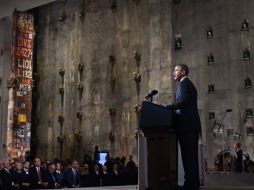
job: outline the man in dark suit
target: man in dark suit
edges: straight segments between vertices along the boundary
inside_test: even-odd
[[[57,178],[56,171],[56,165],[54,163],[50,163],[48,167],[48,170],[46,172],[46,176],[48,185],[47,188],[49,189],[53,189],[60,188],[60,184]]]
[[[71,168],[68,168],[66,172],[66,183],[68,188],[78,188],[80,185],[79,176],[78,167],[78,163],[75,159],[72,163]]]
[[[24,190],[30,189],[30,177],[29,173],[30,163],[28,161],[24,161],[26,162],[23,162],[23,170],[22,168],[23,181],[21,185],[21,189]]]
[[[2,183],[1,189],[4,190],[10,190],[14,189],[14,184],[10,170],[9,161],[7,160],[3,162],[3,169],[0,170],[0,180]]]
[[[29,169],[29,173],[31,188],[34,189],[40,189],[47,188],[46,173],[46,169],[41,166],[41,162],[40,158],[35,158],[34,161],[34,166]]]
[[[176,101],[171,105],[167,106],[173,110],[173,117],[175,130],[181,149],[182,159],[185,175],[185,180],[183,188],[185,190],[194,190],[199,189],[200,184],[199,179],[198,154],[198,140],[201,133],[201,125],[197,105],[197,91],[195,87],[188,77],[189,69],[187,65],[183,64],[180,64],[175,67],[174,73],[174,80],[179,82],[176,93]]]
[[[60,187],[63,186],[63,172],[61,167],[62,167],[61,163],[57,162],[59,163],[56,163],[56,174],[57,180],[60,185]]]

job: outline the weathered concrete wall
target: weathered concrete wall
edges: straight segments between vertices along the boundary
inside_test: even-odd
[[[191,69],[190,75],[198,89],[199,99],[199,110],[203,126],[203,139],[207,146],[207,154],[209,167],[213,167],[214,158],[216,154],[223,149],[223,145],[233,152],[234,136],[225,134],[225,139],[220,133],[215,136],[210,131],[213,122],[209,119],[209,112],[215,112],[216,117],[220,113],[226,111],[229,107],[234,111],[227,113],[223,122],[225,130],[230,129],[236,131],[241,124],[245,115],[245,108],[253,108],[253,88],[245,89],[244,80],[247,76],[253,81],[254,71],[252,52],[253,36],[253,1],[249,0],[237,1],[231,1],[223,0],[219,1],[213,0],[189,0],[173,5],[173,14],[172,18],[174,35],[181,34],[183,46],[181,50],[173,51],[173,63],[185,63],[189,65]],[[243,150],[249,153],[253,159],[253,136],[246,136],[246,126],[253,126],[253,119],[249,118],[245,127],[241,127],[243,134]],[[243,60],[243,52],[245,48],[250,49],[251,58],[248,62]],[[248,19],[250,27],[249,31],[241,31],[241,26],[244,19]],[[207,55],[211,53],[214,55],[214,65],[208,65],[207,60]],[[208,39],[206,35],[206,31],[209,26],[213,29],[213,38]],[[208,84],[215,84],[215,94],[208,94]]]
[[[141,103],[147,93],[153,89],[157,89],[161,92],[157,99],[158,103],[168,103],[172,97],[172,88],[170,76],[172,72],[171,59],[171,1],[157,0],[141,1],[125,0],[114,3],[110,0],[88,0],[82,1],[72,0],[70,1],[60,1],[39,9],[37,66],[39,76],[38,91],[39,97],[37,111],[37,122],[36,131],[38,147],[37,154],[43,158],[51,159],[60,155],[62,141],[62,158],[77,158],[82,159],[84,153],[92,154],[95,145],[99,145],[100,149],[109,151],[112,156],[127,156],[132,153],[137,160],[137,146],[136,131],[138,127],[135,106]],[[62,129],[58,121],[58,115],[62,115],[64,119]],[[63,104],[59,92],[60,87],[64,87]],[[141,81],[134,79],[134,72],[141,74]],[[84,85],[82,94],[77,88],[78,82]],[[63,77],[63,84],[59,72],[62,68],[65,72]],[[82,112],[82,120],[77,119],[77,112]],[[136,52],[142,56],[139,65],[138,56],[134,57]],[[79,64],[83,65],[83,73],[78,70]],[[114,56],[115,62],[110,60],[109,56]]]
[[[0,160],[5,159],[6,152],[6,148],[7,144],[6,145],[7,135],[7,123],[8,103],[8,97],[7,80],[8,80],[10,76],[11,60],[11,55],[12,33],[12,19],[11,17],[7,17],[0,20]]]
[[[244,89],[244,80],[248,77],[253,81],[253,56],[252,52],[253,36],[252,18],[254,14],[252,10],[254,1],[249,0],[237,1],[193,0],[183,1],[178,4],[165,0],[127,0],[115,1],[116,5],[110,0],[61,1],[39,8],[37,37],[38,41],[37,45],[38,97],[36,115],[36,137],[33,141],[37,148],[36,154],[46,159],[51,159],[60,156],[60,146],[62,142],[62,158],[77,158],[82,159],[84,153],[92,154],[94,145],[99,145],[100,149],[108,150],[114,156],[126,156],[131,153],[137,156],[137,141],[135,137],[135,132],[137,128],[137,117],[134,106],[140,104],[148,92],[153,89],[158,89],[160,93],[154,100],[158,103],[165,104],[173,101],[174,87],[172,81],[173,64],[186,63],[190,66],[190,77],[197,87],[199,96],[199,108],[203,129],[203,136],[202,141],[207,144],[207,155],[209,167],[213,166],[214,155],[223,149],[223,144],[232,151],[234,140],[233,135],[225,135],[225,141],[222,135],[210,133],[212,122],[209,118],[209,112],[214,112],[216,116],[230,107],[233,111],[227,114],[223,122],[225,130],[232,129],[236,131],[241,124],[245,115],[245,108],[253,108],[253,88]],[[11,19],[0,21],[0,50],[3,49],[3,55],[0,55],[1,67],[0,72],[2,80],[1,91],[1,143],[6,142],[7,108],[8,94],[6,86],[6,82],[9,77],[11,37]],[[246,134],[246,126],[253,126],[253,118],[247,118],[247,124],[242,128],[243,142],[243,149],[253,157],[253,137]],[[181,34],[183,46],[180,50],[174,50],[174,39],[177,34]],[[248,19],[250,28],[248,31],[241,31],[241,25],[244,19]],[[243,52],[247,47],[250,51],[251,60],[243,61]],[[211,52],[214,56],[214,64],[207,65],[207,56]],[[208,84],[215,84],[215,93],[208,95]],[[206,31],[209,26],[213,29],[213,38],[207,38]],[[141,81],[134,79],[134,72],[141,74]],[[64,90],[63,101],[58,91],[62,86]],[[63,116],[64,120],[61,128],[59,121],[59,116]],[[78,83],[83,84],[83,92],[78,90]],[[82,119],[77,119],[77,112],[82,113]],[[65,71],[63,77],[58,73],[61,69]],[[139,65],[138,57],[135,52],[141,55],[141,60]],[[79,66],[83,66],[83,72],[78,71]]]

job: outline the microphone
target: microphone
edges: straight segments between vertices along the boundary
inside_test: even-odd
[[[145,98],[150,102],[154,101],[153,100],[153,96],[159,93],[158,92],[157,90],[152,90]]]
[[[157,95],[155,94],[158,94],[158,91],[156,90],[152,90],[151,94],[150,92],[151,96]]]

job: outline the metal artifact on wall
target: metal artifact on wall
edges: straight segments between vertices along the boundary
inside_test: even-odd
[[[245,80],[244,78],[244,83],[245,89],[248,89],[252,87],[252,82],[250,78],[248,76]]]
[[[249,61],[250,59],[250,53],[249,49],[246,48],[243,52],[243,60],[245,61]]]
[[[247,136],[254,136],[254,127],[252,126],[247,126],[246,129]]]
[[[181,34],[177,34],[179,35],[175,35],[175,50],[180,50],[182,47],[182,41]]]
[[[8,145],[7,154],[13,159],[19,159],[24,160],[26,156],[30,152],[31,130],[31,123],[32,101],[32,78],[33,56],[33,48],[35,32],[34,27],[34,16],[23,12],[15,11],[13,14],[13,26],[12,61],[12,65],[11,69],[15,77],[10,88],[13,88],[13,99],[14,103],[13,116],[13,129],[12,136],[7,136],[8,142],[12,141],[12,145]]]
[[[211,27],[208,27],[207,30],[207,37],[208,39],[213,37],[213,31]]]
[[[214,84],[208,84],[208,94],[214,94],[215,93],[215,89]]]
[[[249,23],[247,19],[244,19],[242,23],[242,29],[240,30],[245,31],[249,30]]]
[[[207,58],[208,65],[213,65],[214,63],[214,58],[213,54],[209,54],[208,53]]]

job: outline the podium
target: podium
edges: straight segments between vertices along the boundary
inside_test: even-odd
[[[144,101],[142,103],[140,119],[140,128],[143,132],[147,142],[147,156],[148,186],[154,189],[166,190],[174,189],[177,185],[177,147],[176,138],[173,132],[172,125],[172,115],[171,110],[159,105],[150,102]]]

